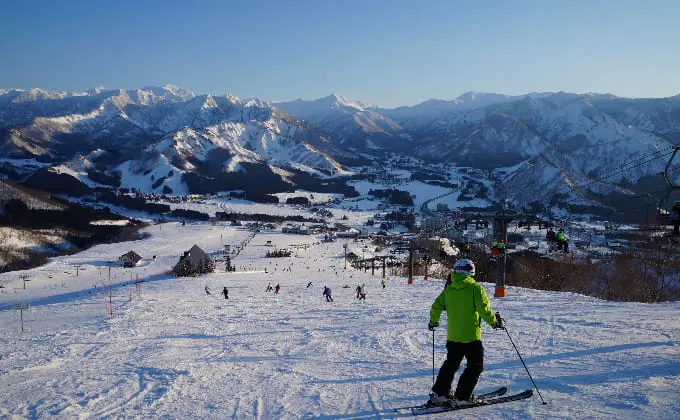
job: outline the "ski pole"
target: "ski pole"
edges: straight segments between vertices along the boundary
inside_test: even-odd
[[[522,363],[538,394],[541,399],[543,404],[545,405],[547,404],[543,398],[527,367],[523,359],[511,337],[507,329],[508,328],[504,328],[508,336]]]
[[[432,333],[433,338],[432,343],[432,370],[433,386],[434,388],[435,380],[435,332],[433,328]]]

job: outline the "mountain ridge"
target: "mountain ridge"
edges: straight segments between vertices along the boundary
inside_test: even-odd
[[[611,94],[550,92],[509,95],[468,91],[451,101],[433,99],[414,106],[382,109],[335,93],[319,99],[275,103],[257,98],[242,100],[232,95],[199,94],[171,85],[132,90],[95,88],[85,92],[51,92],[36,88],[29,91],[0,89],[0,150],[5,158],[3,173],[30,175],[37,168],[16,163],[34,159],[71,174],[93,186],[89,173],[100,179],[119,178],[121,188],[142,185],[147,192],[170,191],[189,194],[199,183],[212,185],[202,192],[238,187],[238,182],[226,179],[255,167],[281,179],[280,188],[295,188],[294,177],[280,175],[294,173],[318,179],[313,183],[319,186],[329,177],[345,177],[387,154],[400,153],[429,162],[490,169],[496,185],[495,195],[509,190],[505,182],[515,185],[512,199],[521,204],[549,185],[560,191],[577,179],[592,180],[595,174],[609,171],[610,177],[592,182],[592,192],[621,191],[636,195],[636,184],[664,170],[666,153],[646,164],[615,173],[621,161],[642,159],[680,142],[680,95],[655,99],[621,98]],[[583,194],[578,188],[565,188],[573,199]],[[531,179],[535,185],[521,187],[520,179]],[[561,175],[558,183],[555,178],[555,167]],[[152,177],[141,182],[145,172]],[[135,167],[139,172],[128,174]]]

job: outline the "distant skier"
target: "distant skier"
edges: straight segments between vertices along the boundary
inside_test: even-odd
[[[359,299],[361,294],[361,286],[359,285],[358,284],[355,290],[356,292],[356,298]]]
[[[312,282],[310,281],[307,286],[307,288],[311,287],[312,286]]]
[[[467,242],[463,244],[462,251],[463,255],[469,257],[471,254],[471,246],[469,242]]]
[[[386,287],[386,283],[384,279],[382,279],[381,282],[382,288],[385,289]]]
[[[211,295],[210,289],[209,289],[207,285],[205,285],[205,291],[207,295]]]
[[[278,294],[280,290],[280,288],[281,288],[279,284],[277,284],[275,288],[275,294]]]
[[[333,300],[331,294],[331,289],[326,286],[324,286],[323,296],[325,296],[327,302],[333,302]]]
[[[270,292],[273,290],[273,286],[272,288],[271,283],[269,283],[266,289],[266,292]]]
[[[556,234],[551,226],[546,233],[546,241],[550,243],[551,242],[555,242],[556,240]]]
[[[454,404],[463,404],[476,400],[472,393],[483,370],[483,347],[481,339],[481,319],[494,328],[504,328],[504,322],[499,313],[493,314],[485,289],[474,280],[475,266],[469,258],[456,261],[451,278],[451,284],[444,289],[431,306],[428,328],[433,332],[438,325],[442,311],[447,310],[447,358],[441,367],[436,381],[432,388],[433,393],[429,402],[433,405]],[[466,367],[459,379],[455,393],[450,392],[455,373],[459,368],[464,357],[466,361]]]
[[[568,238],[565,233],[564,229],[560,229],[556,235],[557,247],[558,250],[562,250],[565,254],[569,252],[568,247]]]
[[[227,287],[224,287],[222,293],[224,296],[225,300],[226,300],[230,299],[228,297],[228,291]]]
[[[360,295],[359,300],[365,300],[366,298],[366,291],[365,284],[362,284],[361,288],[360,286]]]
[[[491,247],[492,255],[494,255],[495,256],[500,254],[499,242],[494,238],[491,243]]]
[[[557,246],[557,243],[556,234],[552,227],[550,227],[546,233],[546,240],[548,244],[548,252],[553,252]]]

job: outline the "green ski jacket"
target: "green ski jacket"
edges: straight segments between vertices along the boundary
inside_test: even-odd
[[[447,340],[462,343],[468,343],[474,341],[481,340],[481,319],[494,328],[496,324],[496,319],[485,291],[472,277],[461,273],[451,273],[451,282],[436,299],[432,305],[430,313],[430,321],[439,322],[442,311],[447,310]]]

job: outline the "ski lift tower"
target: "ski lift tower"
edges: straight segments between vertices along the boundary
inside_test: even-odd
[[[502,239],[505,246],[502,253],[498,255],[497,267],[498,267],[494,297],[498,298],[507,296],[505,280],[505,272],[507,256],[506,250],[507,248],[507,225],[518,216],[514,213],[504,208],[497,212],[494,218],[494,231],[496,239]]]
[[[667,164],[662,173],[662,174],[667,185],[670,190],[675,189],[680,189],[680,185],[677,185],[673,183],[669,174],[670,173],[669,168],[678,151],[680,151],[680,146],[673,146],[673,152]]]
[[[669,169],[678,151],[680,151],[680,146],[673,146],[673,152],[666,165],[663,172],[661,173],[667,186],[666,191],[664,197],[660,201],[659,207],[661,207],[662,203],[667,201],[673,192],[680,189],[680,185],[674,183],[669,173],[678,168]]]

